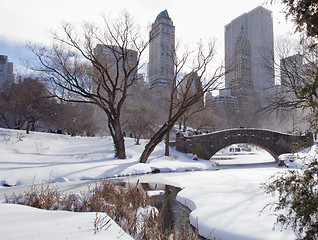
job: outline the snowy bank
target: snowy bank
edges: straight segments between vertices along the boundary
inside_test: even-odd
[[[11,130],[0,128],[0,185],[24,185],[84,180],[89,180],[106,178],[118,176],[126,176],[139,174],[150,173],[155,169],[159,169],[162,172],[181,171],[204,170],[210,170],[215,168],[214,164],[208,161],[204,160],[193,161],[190,156],[172,150],[171,157],[163,157],[164,147],[163,142],[159,145],[151,156],[146,164],[139,163],[139,158],[146,142],[144,139],[141,145],[135,145],[134,140],[130,138],[126,138],[126,145],[127,159],[119,159],[114,157],[113,143],[111,137],[73,137],[64,135],[34,132],[25,135],[25,131]]]
[[[42,240],[44,239],[49,240],[57,239],[82,240],[92,239],[93,240],[116,239],[127,240],[132,238],[127,234],[112,220],[107,224],[108,228],[102,229],[99,232],[95,233],[94,224],[93,224],[96,217],[95,213],[89,212],[84,213],[61,211],[53,211],[43,210],[15,204],[0,204],[0,225],[1,239],[4,240],[25,239]],[[98,216],[109,218],[103,213],[98,213]]]

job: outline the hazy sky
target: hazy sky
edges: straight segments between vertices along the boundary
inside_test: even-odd
[[[40,42],[47,42],[50,36],[50,31],[58,28],[64,21],[79,24],[85,21],[96,22],[101,21],[103,15],[114,17],[123,10],[127,10],[134,18],[144,31],[152,23],[160,12],[166,9],[172,19],[176,29],[176,38],[184,43],[190,44],[199,41],[200,39],[217,38],[217,51],[222,57],[224,50],[224,26],[229,23],[232,19],[261,5],[273,12],[274,32],[274,37],[293,33],[293,27],[291,23],[287,23],[282,12],[283,7],[277,4],[273,5],[264,4],[264,0],[157,0],[56,0],[52,1],[42,0],[0,0],[1,4],[0,25],[0,54],[9,55],[10,60],[15,57],[10,57],[10,53],[14,50],[15,43],[24,43],[28,40]],[[2,42],[11,43],[8,50],[8,45]]]

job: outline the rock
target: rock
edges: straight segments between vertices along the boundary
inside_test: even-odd
[[[278,161],[278,166],[280,167],[285,166],[285,165],[284,161]]]
[[[152,172],[153,173],[160,173],[160,169],[155,168]]]

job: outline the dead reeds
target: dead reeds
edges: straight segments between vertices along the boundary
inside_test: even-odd
[[[159,216],[157,208],[151,207],[151,199],[144,190],[138,187],[122,187],[106,180],[95,184],[92,189],[85,192],[64,194],[59,192],[57,188],[53,188],[49,185],[45,186],[42,184],[40,188],[32,186],[29,192],[23,194],[8,196],[5,197],[5,202],[25,205],[48,210],[62,210],[78,212],[106,212],[108,216],[112,218],[117,224],[129,234],[136,239],[168,239],[168,236],[164,234],[162,227],[162,221]],[[97,214],[94,223],[95,234],[102,229],[106,229],[110,221],[101,218]]]

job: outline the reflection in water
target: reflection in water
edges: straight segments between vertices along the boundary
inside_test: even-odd
[[[115,180],[115,183],[125,187],[132,186],[139,186],[149,193],[151,197],[152,201],[152,205],[156,207],[159,211],[163,221],[163,227],[166,233],[169,235],[173,233],[175,238],[173,239],[195,239],[189,236],[195,236],[195,229],[190,223],[189,216],[190,210],[182,204],[177,201],[176,198],[177,193],[181,190],[181,188],[169,185],[152,183],[141,183],[138,181],[135,183],[129,183],[122,180],[121,181]],[[203,237],[199,239],[204,239]]]

